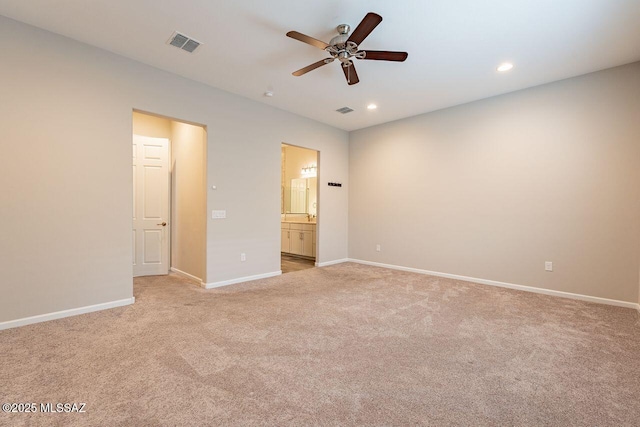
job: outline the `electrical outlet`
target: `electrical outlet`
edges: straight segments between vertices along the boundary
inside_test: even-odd
[[[245,262],[246,260],[246,255],[245,253],[241,253],[240,256],[240,260],[241,262]]]
[[[545,264],[545,271],[553,272],[553,263],[549,261],[546,261]]]
[[[381,251],[381,246],[382,245],[378,244],[376,246],[376,251],[379,252]]]

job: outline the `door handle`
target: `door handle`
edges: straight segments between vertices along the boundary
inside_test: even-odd
[[[160,226],[160,225],[164,227],[165,226],[168,224],[165,222],[163,222],[158,224],[156,224]]]

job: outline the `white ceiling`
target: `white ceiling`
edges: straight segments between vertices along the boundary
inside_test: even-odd
[[[0,14],[93,45],[218,88],[347,130],[357,129],[594,71],[640,60],[640,0],[268,0],[1,0]],[[292,72],[328,56],[323,51],[284,36],[287,31],[295,30],[327,42],[336,34],[334,26],[346,22],[354,28],[369,11],[379,13],[385,19],[361,45],[361,49],[408,51],[407,62],[355,61],[361,83],[348,87],[337,61],[300,77],[291,76]],[[167,45],[166,41],[177,30],[204,43],[193,55]],[[515,68],[507,74],[496,73],[495,66],[504,61],[514,62]],[[334,111],[344,105],[356,110],[345,116]],[[365,106],[373,101],[379,105],[378,110],[368,111]],[[275,92],[271,99],[262,95],[268,90]]]

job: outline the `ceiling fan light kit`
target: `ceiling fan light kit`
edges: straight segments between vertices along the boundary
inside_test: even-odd
[[[350,26],[346,24],[337,25],[338,35],[332,38],[329,44],[295,31],[290,31],[286,35],[291,38],[295,39],[326,51],[331,57],[319,61],[292,73],[295,76],[301,76],[313,70],[336,60],[340,61],[348,85],[358,84],[359,79],[352,59],[367,60],[378,60],[402,62],[408,57],[408,53],[404,52],[360,50],[359,46],[364,40],[377,26],[383,20],[380,15],[370,12],[363,19],[350,36]]]

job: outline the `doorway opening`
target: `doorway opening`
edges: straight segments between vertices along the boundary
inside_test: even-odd
[[[200,283],[206,282],[206,160],[207,131],[205,126],[191,123],[140,111],[133,110],[133,231],[132,235],[133,257],[133,276],[166,275],[170,271]]]
[[[318,188],[318,151],[282,143],[281,149],[281,269],[283,273],[301,270],[314,267],[317,253],[318,231],[317,227],[319,207]]]

